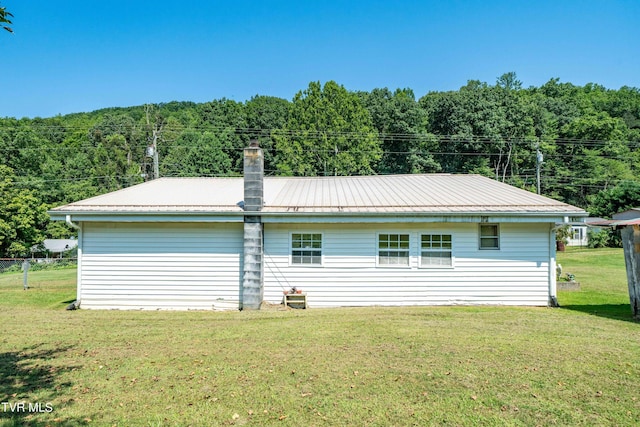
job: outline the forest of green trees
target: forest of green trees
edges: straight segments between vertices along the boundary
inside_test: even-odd
[[[245,102],[222,99],[204,103],[181,102],[110,109],[46,118],[0,118],[0,256],[22,256],[45,237],[66,238],[73,233],[62,223],[50,223],[46,210],[52,207],[136,184],[153,177],[153,163],[147,148],[157,141],[160,177],[212,176],[240,176],[242,169],[242,150],[250,139],[258,139],[265,152],[265,170],[268,175],[346,175],[435,173],[478,173],[535,192],[538,150],[545,158],[541,166],[541,193],[586,209],[598,216],[609,216],[617,210],[640,204],[640,89],[626,86],[614,91],[595,84],[579,86],[552,79],[540,87],[523,88],[514,73],[505,73],[492,84],[471,80],[457,91],[431,92],[417,99],[412,89],[375,89],[370,92],[352,92],[335,82],[312,82],[291,100],[259,95]]]

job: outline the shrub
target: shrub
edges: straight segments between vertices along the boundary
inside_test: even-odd
[[[590,229],[589,228],[587,232],[588,240],[588,248],[604,248],[608,246],[610,240],[609,229],[603,229],[598,231]]]

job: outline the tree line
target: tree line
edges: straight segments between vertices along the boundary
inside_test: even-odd
[[[0,256],[28,255],[31,247],[46,237],[63,238],[73,233],[63,224],[49,222],[46,209],[136,184],[155,177],[151,149],[157,149],[159,176],[173,177],[212,176],[241,176],[243,147],[256,138],[265,151],[265,170],[268,175],[304,176],[435,173],[476,173],[536,192],[536,168],[540,169],[541,193],[608,217],[616,210],[640,204],[640,89],[626,86],[614,91],[595,84],[579,86],[553,79],[539,87],[524,88],[515,73],[505,73],[493,84],[472,80],[456,91],[430,92],[417,99],[411,89],[351,91],[335,82],[312,82],[290,100],[258,95],[245,102],[221,99],[203,103],[179,102],[108,109],[48,118],[0,118]],[[611,197],[626,201],[626,206],[611,207]],[[611,196],[622,190],[631,193],[629,197]]]

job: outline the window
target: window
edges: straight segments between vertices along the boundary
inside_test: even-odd
[[[453,263],[452,252],[452,236],[447,234],[426,234],[421,236],[421,254],[420,265],[423,267],[452,267]]]
[[[480,239],[480,249],[500,249],[499,240],[499,226],[496,224],[481,224],[479,229]]]
[[[291,260],[292,264],[303,265],[322,265],[322,234],[300,233],[293,233],[291,239]]]
[[[384,265],[388,266],[392,265],[403,266],[409,266],[409,234],[379,234],[379,244],[378,261],[379,265]]]
[[[573,228],[572,231],[572,237],[570,237],[574,240],[582,240],[583,238],[583,229],[581,228]]]

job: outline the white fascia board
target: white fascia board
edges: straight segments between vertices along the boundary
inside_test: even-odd
[[[261,213],[262,223],[479,223],[483,222],[490,223],[545,223],[556,224],[563,221],[568,213],[510,213],[456,214],[391,214],[387,213],[381,214],[311,214],[299,213],[291,214]],[[587,215],[581,212],[576,212],[569,215],[571,217],[581,217]]]
[[[94,213],[86,212],[72,212],[50,211],[49,213],[51,220],[66,220],[67,215],[71,216],[72,221],[77,222],[228,222],[236,222],[241,223],[244,219],[244,213],[223,213],[185,212],[157,213],[159,212],[147,213],[115,212],[99,212]]]
[[[75,222],[222,222],[243,222],[245,216],[260,216],[263,223],[483,223],[566,223],[568,218],[581,218],[588,215],[584,212],[542,213],[538,212],[524,213],[470,213],[466,214],[454,213],[309,213],[237,212],[145,212],[82,212],[48,211],[52,220],[66,220],[67,215],[71,215],[71,220]]]

